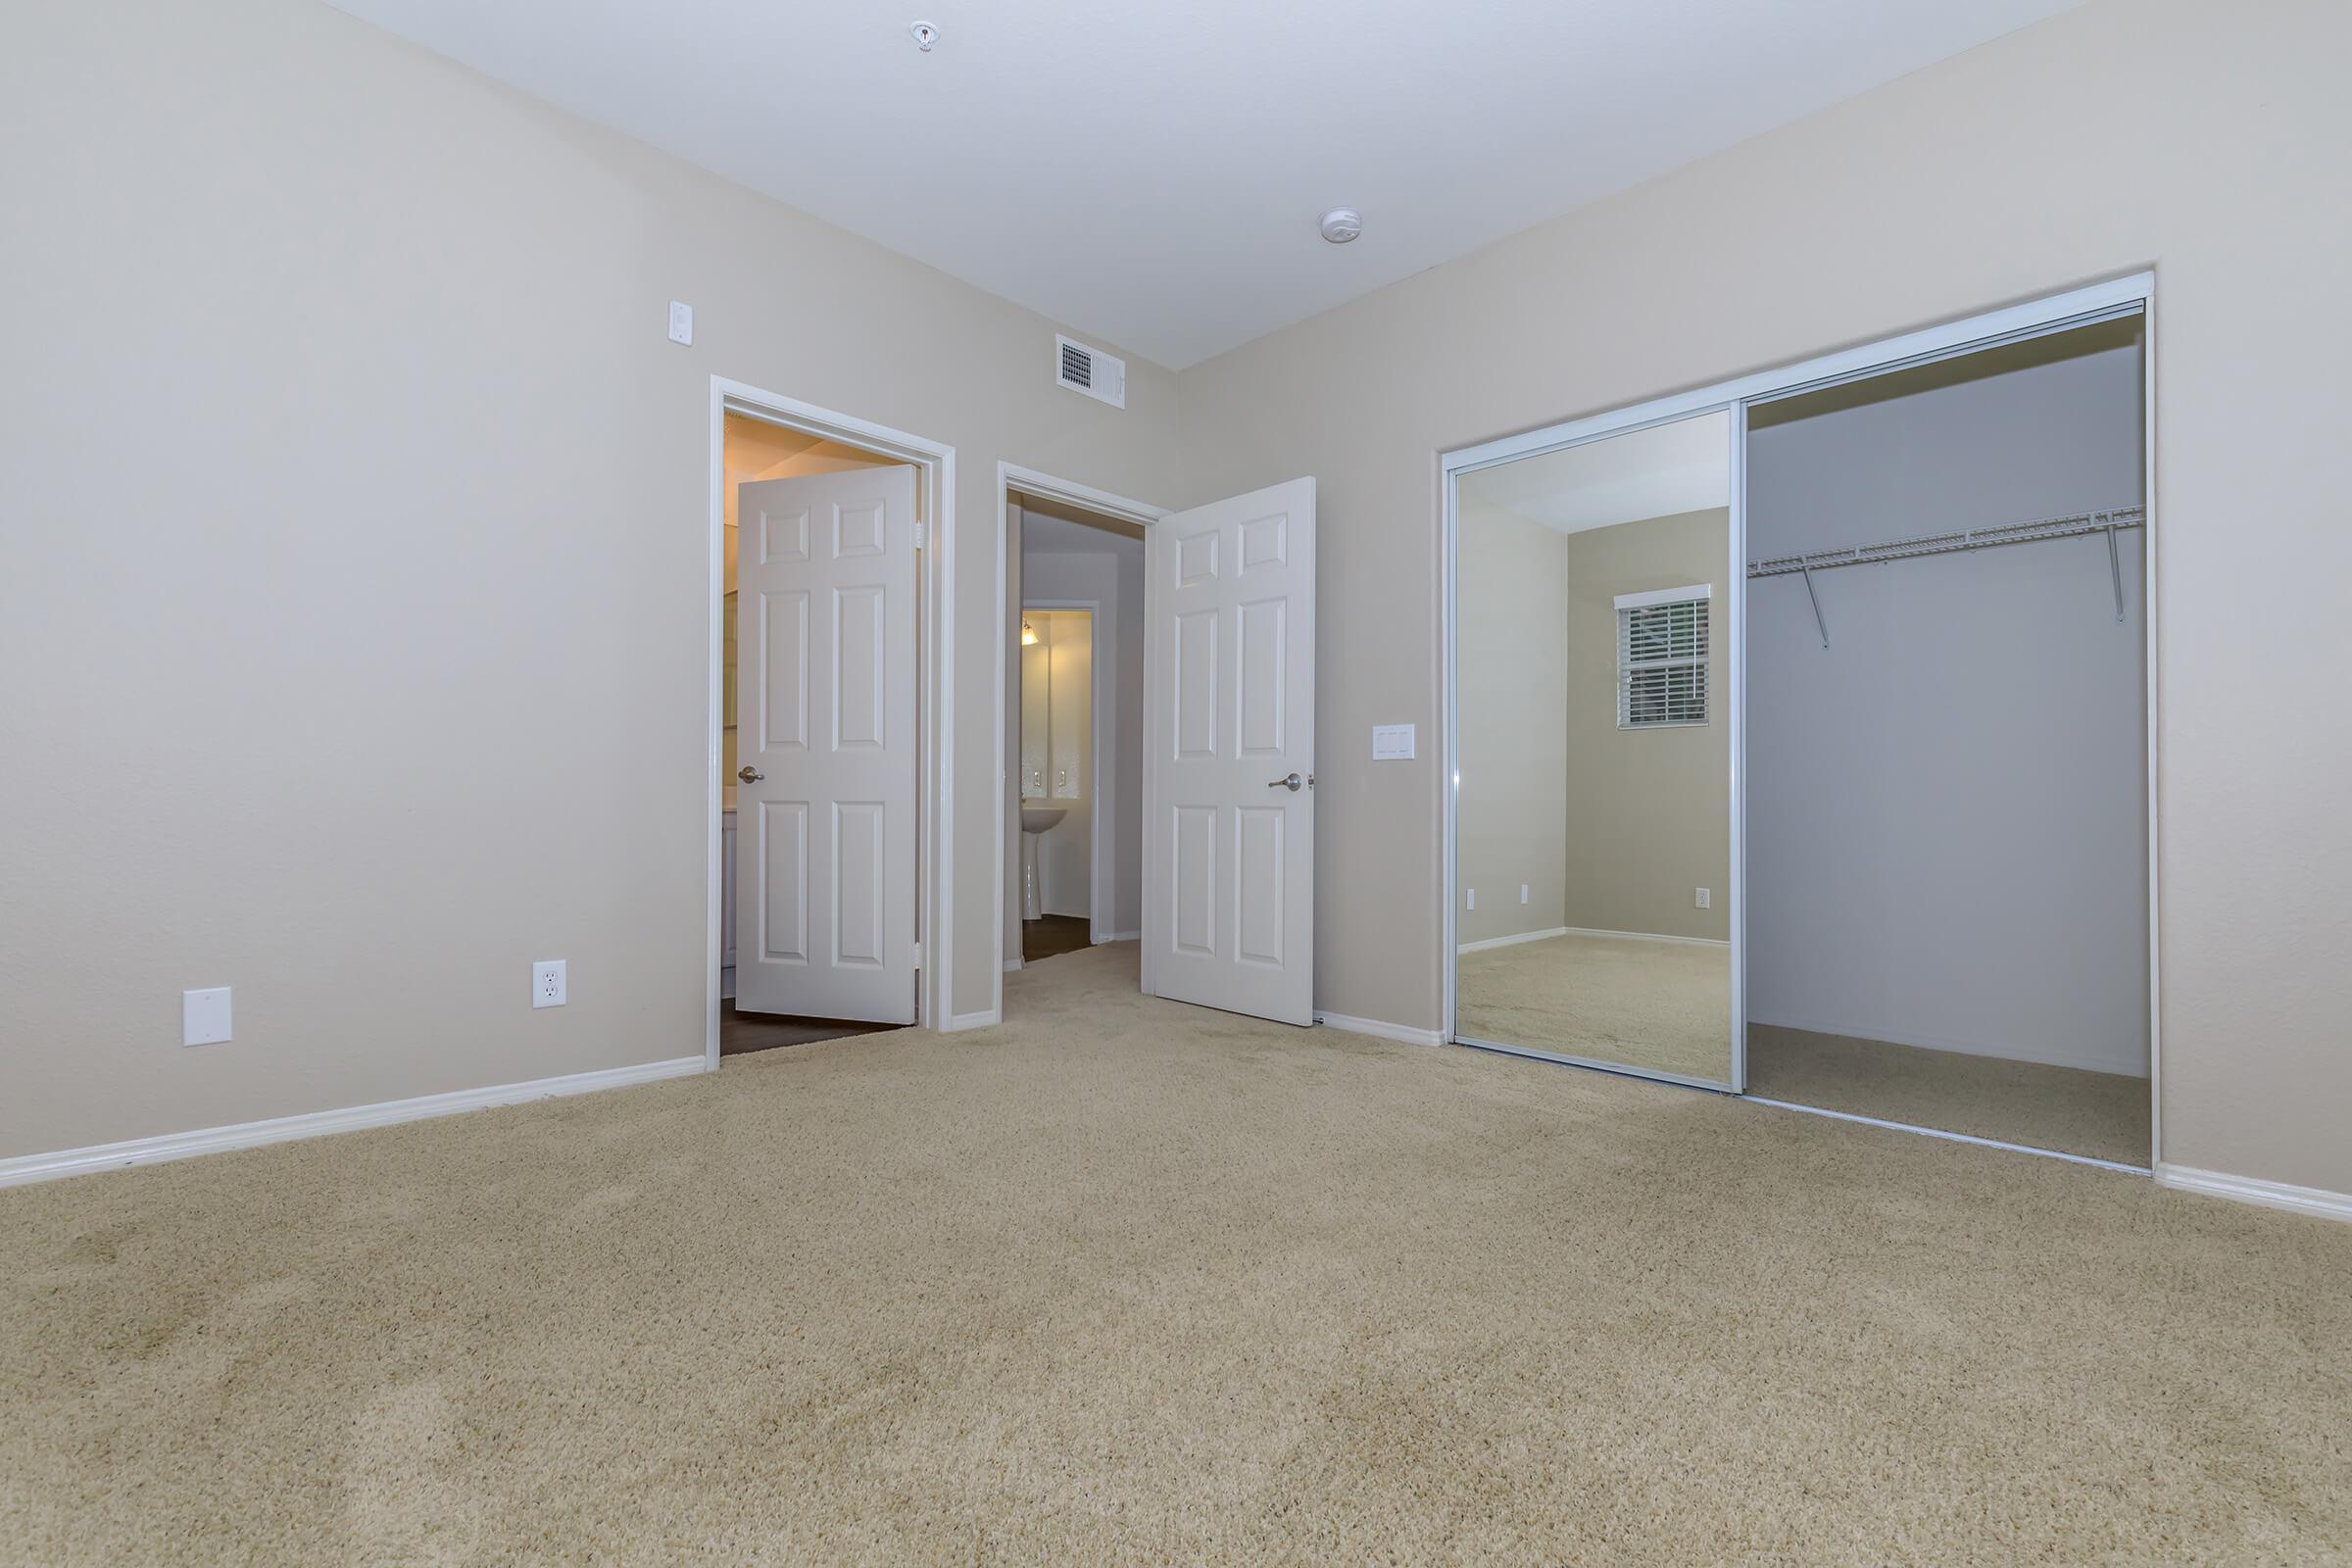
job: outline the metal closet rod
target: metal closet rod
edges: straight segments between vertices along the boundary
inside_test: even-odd
[[[1748,564],[1748,579],[1794,573],[1803,575],[1824,648],[1830,640],[1811,574],[1815,570],[2101,533],[2106,535],[2117,622],[2124,621],[2126,614],[2115,531],[2145,524],[2143,504],[1984,528],[1958,530],[1871,545],[1768,559]]]

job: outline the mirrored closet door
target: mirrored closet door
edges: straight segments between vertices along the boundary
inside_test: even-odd
[[[1721,411],[1575,444],[1459,474],[1455,490],[1452,904],[1453,1037],[1463,1043],[1737,1090],[1732,956],[1734,664],[1739,580],[1733,517],[1733,416]]]

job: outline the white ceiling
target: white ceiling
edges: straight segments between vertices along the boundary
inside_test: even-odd
[[[1731,480],[1731,426],[1729,414],[1716,413],[1618,435],[1466,474],[1460,481],[1464,517],[1478,505],[1498,508],[1565,533],[1728,506]]]
[[[2074,0],[1208,0],[1133,7],[1070,0],[333,0],[342,9],[1102,339],[1178,368],[2056,12]],[[1335,248],[1315,232],[1321,211],[1344,203],[1363,211],[1364,237]],[[919,16],[943,29],[934,51],[919,53],[906,28]]]
[[[1020,495],[1022,511],[1020,537],[1022,554],[1056,553],[1102,553],[1141,555],[1144,529],[1137,525],[1088,513],[1049,499]]]

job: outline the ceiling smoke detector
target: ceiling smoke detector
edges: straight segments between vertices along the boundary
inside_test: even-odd
[[[1357,238],[1362,231],[1362,220],[1359,212],[1352,208],[1341,207],[1327,211],[1321,218],[1319,227],[1322,238],[1333,244],[1345,244]]]
[[[911,23],[908,30],[921,52],[930,52],[939,36],[939,28],[931,22],[918,20]]]

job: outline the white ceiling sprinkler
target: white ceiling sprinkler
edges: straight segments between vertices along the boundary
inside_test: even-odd
[[[908,30],[921,52],[930,52],[939,36],[939,29],[934,23],[918,20],[911,23]]]

